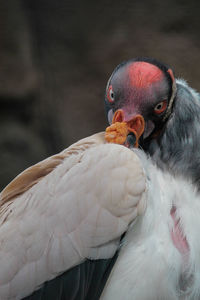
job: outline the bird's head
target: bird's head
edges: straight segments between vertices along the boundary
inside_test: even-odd
[[[128,123],[134,134],[138,140],[140,136],[143,141],[159,132],[164,125],[172,111],[172,106],[176,91],[176,84],[172,70],[167,66],[153,59],[147,58],[136,58],[123,63],[116,67],[107,83],[105,98],[105,104],[107,116],[109,123],[124,122]]]

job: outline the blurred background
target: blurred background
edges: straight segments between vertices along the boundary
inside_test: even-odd
[[[0,190],[20,172],[29,166],[63,149],[79,139],[105,129],[107,124],[105,119],[103,102],[106,83],[114,67],[122,61],[137,56],[152,56],[170,65],[175,71],[176,76],[185,78],[191,86],[200,91],[200,42],[199,1],[189,0],[149,0],[145,1],[139,0],[103,0],[99,1],[89,0],[0,0]]]

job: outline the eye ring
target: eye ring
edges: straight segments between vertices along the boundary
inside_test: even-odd
[[[156,114],[160,114],[164,112],[166,110],[167,106],[167,100],[164,100],[158,103],[157,104],[154,108],[154,113]]]
[[[110,103],[113,103],[114,101],[114,95],[112,87],[112,85],[110,85],[107,92],[107,98]]]

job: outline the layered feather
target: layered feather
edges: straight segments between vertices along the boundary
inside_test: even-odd
[[[118,145],[105,144],[102,133],[83,140],[73,145],[63,152],[30,168],[17,177],[1,194],[0,225],[0,299],[21,299],[39,288],[44,282],[48,281],[83,261],[87,258],[94,259],[112,258],[118,248],[121,235],[126,231],[130,223],[134,221],[138,215],[145,211],[146,201],[146,178],[139,159],[133,152],[126,148]]]

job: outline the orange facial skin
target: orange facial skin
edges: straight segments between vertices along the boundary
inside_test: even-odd
[[[139,137],[143,134],[145,126],[145,122],[143,116],[139,115],[134,116],[134,118],[127,122],[122,121],[123,119],[123,111],[119,110],[117,110],[114,115],[113,120],[111,126],[107,127],[106,129],[105,138],[108,143],[115,143],[123,145],[126,141],[128,134],[132,132],[135,136],[136,137],[136,141],[134,147],[138,147]]]

